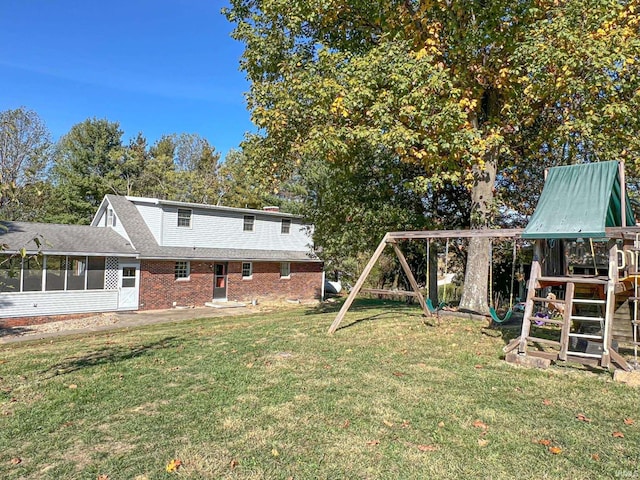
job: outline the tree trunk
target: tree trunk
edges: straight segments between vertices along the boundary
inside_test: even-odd
[[[489,253],[489,239],[483,238],[471,238],[468,247],[468,254],[463,292],[459,308],[483,314],[487,314],[489,309],[487,299],[489,266],[491,259]],[[483,229],[489,227],[492,214],[496,168],[496,153],[489,153],[490,158],[485,163],[483,168],[477,164],[473,169],[474,182],[472,192],[471,229]]]

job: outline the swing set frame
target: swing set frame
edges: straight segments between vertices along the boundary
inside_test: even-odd
[[[430,307],[421,291],[408,263],[397,242],[404,240],[427,240],[428,246],[432,239],[446,239],[447,243],[451,239],[476,238],[499,239],[512,239],[515,243],[521,236],[523,229],[498,229],[464,230],[415,231],[389,232],[385,235],[362,272],[328,331],[329,335],[335,333],[358,294],[363,293],[382,295],[403,295],[417,298],[425,317],[432,317],[438,313],[436,308]],[[412,289],[412,291],[373,289],[367,289],[363,288],[364,283],[370,274],[373,268],[388,245],[392,247],[407,278]]]

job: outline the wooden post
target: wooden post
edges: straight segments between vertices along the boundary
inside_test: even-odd
[[[537,279],[541,274],[540,259],[542,251],[540,240],[536,240],[534,248],[534,254],[527,293],[527,299],[525,308],[518,352],[521,353],[526,353],[527,343],[527,338],[530,335],[531,319],[533,312],[534,301]]]
[[[374,266],[387,244],[388,238],[388,234],[386,234],[378,246],[356,283],[329,329],[327,333],[333,334],[340,324],[356,297]]]
[[[567,282],[565,292],[565,303],[563,315],[563,324],[561,329],[560,350],[558,357],[561,361],[566,361],[569,343],[569,334],[571,327],[572,305],[575,288],[575,284],[572,282]]]
[[[424,298],[419,289],[419,287],[412,273],[407,261],[399,247],[397,245],[395,241],[390,243],[391,244],[398,258],[406,276],[407,276],[410,284],[412,288],[416,295],[426,317],[427,316],[432,316],[425,302]]]
[[[610,352],[612,332],[612,326],[615,309],[615,287],[618,280],[617,246],[615,240],[609,240],[609,270],[608,281],[606,287],[606,305],[604,327],[601,366],[604,368],[608,368],[610,364]]]

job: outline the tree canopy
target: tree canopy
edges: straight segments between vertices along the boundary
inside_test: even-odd
[[[384,152],[415,168],[411,183],[421,196],[450,184],[462,186],[470,193],[469,225],[486,229],[496,224],[495,187],[527,190],[527,173],[541,171],[546,165],[616,158],[634,165],[639,161],[638,116],[629,114],[640,106],[638,67],[640,48],[638,37],[639,1],[577,0],[464,1],[460,0],[391,1],[377,2],[342,0],[284,2],[280,0],[233,0],[225,15],[236,24],[233,36],[246,45],[241,64],[251,83],[247,102],[260,131],[245,143],[252,162],[276,184],[319,162],[338,172],[357,160],[362,152]],[[488,245],[484,239],[470,244],[462,307],[481,311],[487,309]]]

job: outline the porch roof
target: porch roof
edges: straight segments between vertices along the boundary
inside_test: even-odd
[[[19,252],[24,248],[30,255],[39,252],[50,255],[58,254],[75,255],[136,257],[137,253],[128,241],[113,230],[82,225],[70,225],[22,222],[0,221],[0,244],[4,245],[4,252],[11,254]]]

